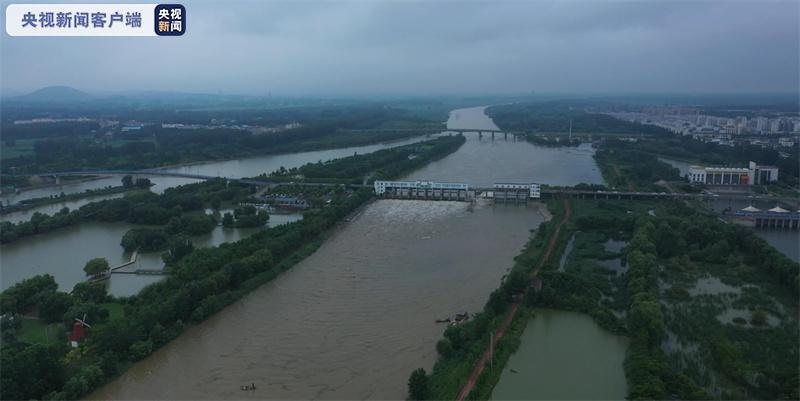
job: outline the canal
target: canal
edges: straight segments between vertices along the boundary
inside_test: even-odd
[[[314,151],[252,157],[240,159],[199,163],[183,166],[155,169],[158,171],[213,176],[221,176],[234,178],[253,177],[261,174],[273,172],[281,167],[288,168],[299,167],[307,163],[313,163],[359,154],[367,154],[379,150],[417,142],[428,138],[423,136],[413,138],[370,145]],[[27,199],[57,195],[63,192],[67,194],[84,192],[89,189],[96,189],[121,185],[121,177],[106,177],[98,179],[46,187],[23,191],[17,194],[3,194],[0,198],[3,204],[11,204]],[[150,176],[150,180],[155,185],[150,189],[158,193],[167,188],[199,181],[195,179],[172,177]],[[57,210],[64,206],[74,208],[78,206],[80,201],[62,203]],[[3,216],[1,220],[18,220],[13,213]],[[24,212],[31,215],[34,210]]]

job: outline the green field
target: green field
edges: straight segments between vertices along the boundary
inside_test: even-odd
[[[34,319],[23,319],[18,334],[19,340],[30,343],[53,344],[57,342],[60,336],[62,336],[63,327],[59,324],[47,324],[44,320]]]

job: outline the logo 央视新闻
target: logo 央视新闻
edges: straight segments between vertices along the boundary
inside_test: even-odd
[[[184,34],[186,30],[186,11],[184,6],[179,4],[158,4],[154,10],[154,25],[155,33],[160,36],[179,36]]]

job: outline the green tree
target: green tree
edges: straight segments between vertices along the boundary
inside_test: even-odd
[[[224,227],[233,227],[235,223],[234,221],[234,217],[230,212],[226,212],[223,216],[223,218],[222,223]]]
[[[81,302],[100,303],[104,302],[107,297],[107,289],[105,283],[101,282],[80,282],[73,287],[72,294],[74,299]]]
[[[132,187],[133,185],[133,179],[131,175],[125,175],[122,179],[122,185],[127,188]]]
[[[442,338],[437,342],[436,347],[438,354],[443,357],[447,357],[451,355],[453,351],[453,347],[451,341],[446,338]]]
[[[422,368],[418,368],[411,373],[408,383],[409,398],[412,400],[423,400],[427,399],[429,391],[428,386],[428,378],[424,369]]]
[[[73,302],[72,297],[68,294],[61,292],[52,292],[44,295],[40,301],[39,312],[39,316],[48,322],[60,322],[62,319],[65,312],[72,306]]]
[[[61,354],[55,347],[38,344],[27,345],[3,346],[0,358],[0,364],[3,368],[3,373],[0,377],[0,399],[40,399],[44,395],[60,388],[64,379],[64,367],[61,361]]]
[[[109,263],[106,258],[101,257],[92,259],[85,264],[84,270],[87,275],[93,276],[98,275],[104,273],[110,269]]]
[[[221,197],[217,195],[217,196],[212,197],[211,201],[210,202],[211,207],[215,210],[219,210],[221,206],[222,201]]]

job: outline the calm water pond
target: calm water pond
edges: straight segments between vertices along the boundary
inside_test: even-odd
[[[537,309],[534,316],[529,321],[521,339],[521,345],[510,358],[491,396],[492,400],[519,400],[524,399],[547,400],[623,400],[627,393],[627,386],[623,366],[628,340],[624,337],[612,335],[598,326],[589,316],[573,312],[542,309]]]
[[[0,249],[0,289],[4,289],[24,279],[40,274],[49,274],[53,275],[61,291],[69,291],[78,283],[86,279],[83,267],[88,260],[95,257],[106,257],[112,267],[130,260],[131,254],[124,251],[120,244],[122,237],[129,229],[137,226],[125,223],[110,223],[89,222],[56,230],[45,235],[25,239],[4,245]],[[109,281],[109,292],[116,296],[126,296],[135,294],[146,285],[159,280],[159,276],[141,276],[125,274],[115,274]],[[214,246],[226,242],[236,241],[253,233],[259,229],[231,229],[216,227],[211,233],[191,238],[196,247]],[[163,265],[159,252],[140,254],[135,266],[142,269],[161,269]],[[281,215],[271,215],[268,225],[272,226],[300,219],[301,214]]]

